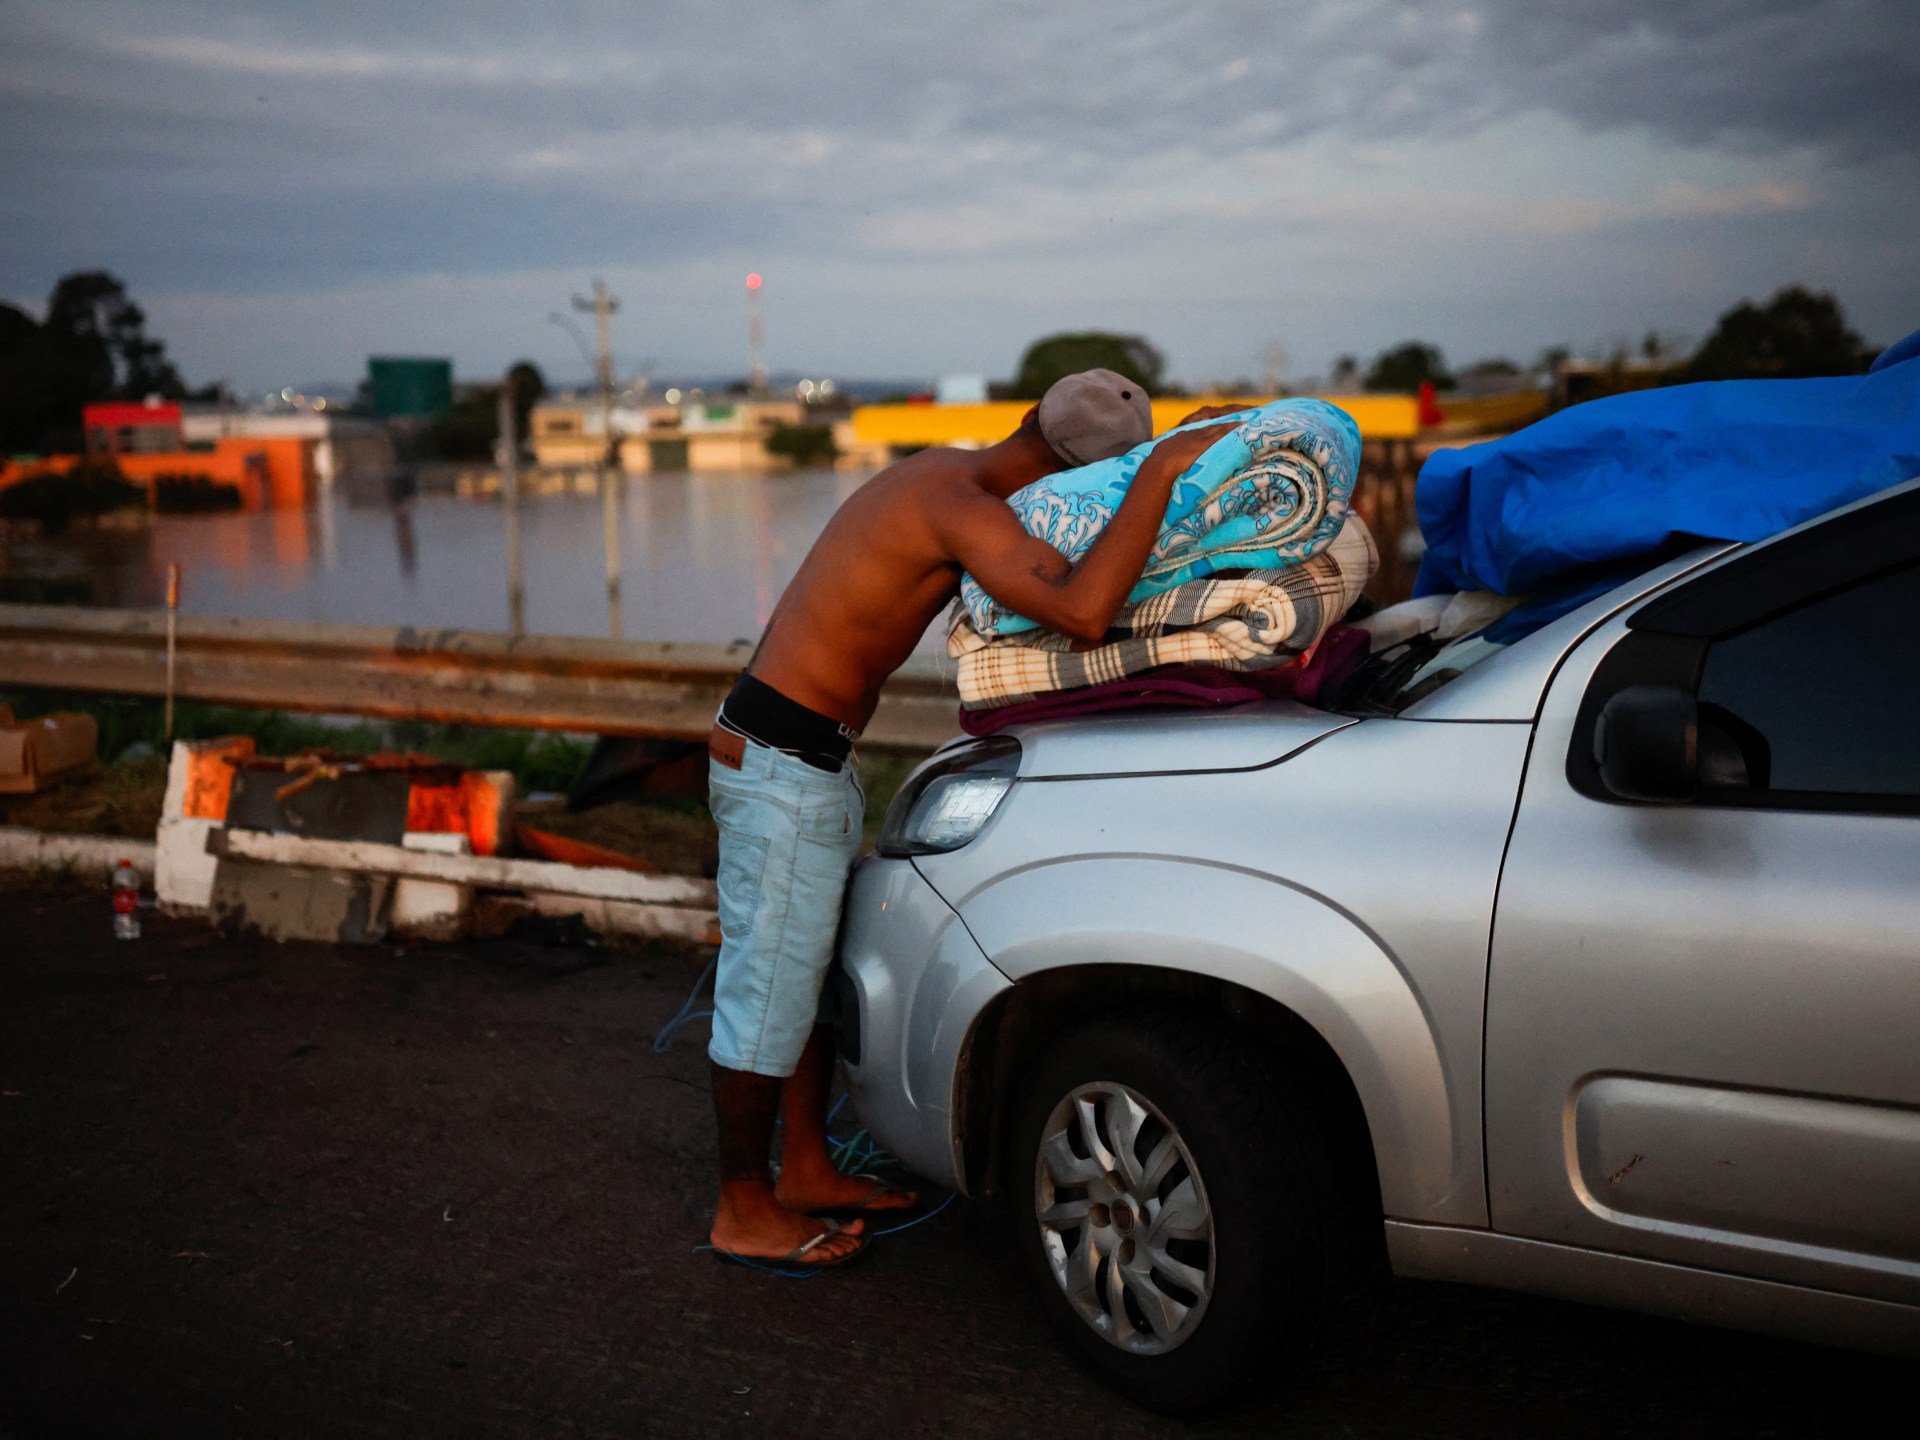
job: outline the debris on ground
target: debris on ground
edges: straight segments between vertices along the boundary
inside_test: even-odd
[[[501,934],[529,919],[581,927],[595,935],[712,941],[718,934],[712,881],[668,873],[648,859],[515,824],[515,776],[509,771],[476,771],[413,752],[347,755],[316,748],[288,757],[259,756],[252,736],[175,743],[155,848],[155,893],[163,910],[206,915],[223,928],[255,931],[276,940],[331,940],[374,944],[392,933],[428,941]],[[531,857],[515,853],[521,838],[531,839]]]

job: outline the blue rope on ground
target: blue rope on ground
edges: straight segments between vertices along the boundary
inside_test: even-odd
[[[714,972],[718,958],[717,954],[708,963],[695,983],[679,1011],[652,1038],[652,1052],[661,1055],[672,1045],[678,1031],[693,1020],[711,1017],[714,1012],[710,1010],[693,1011],[694,1007],[703,988]]]
[[[890,1163],[892,1158],[875,1144],[865,1130],[861,1129],[843,1141],[829,1141],[830,1153],[837,1168],[848,1174],[861,1173],[871,1166]]]
[[[787,1279],[804,1280],[815,1278],[822,1272],[818,1267],[804,1270],[791,1270],[774,1267],[728,1252],[719,1250],[710,1244],[693,1246],[694,1253],[711,1251],[725,1260],[759,1272]]]
[[[876,1240],[881,1237],[909,1229],[937,1216],[951,1205],[956,1197],[951,1191],[938,1206],[924,1214],[913,1219],[885,1229],[875,1231],[872,1238]]]

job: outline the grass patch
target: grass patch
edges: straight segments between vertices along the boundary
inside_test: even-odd
[[[40,605],[90,605],[95,596],[95,583],[91,576],[79,575],[42,576],[7,574],[0,576],[0,603]]]
[[[877,839],[888,807],[912,770],[922,762],[923,756],[888,753],[863,753],[860,757],[860,772],[867,799],[864,830],[869,842]]]

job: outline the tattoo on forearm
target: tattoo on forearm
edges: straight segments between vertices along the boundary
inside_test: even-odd
[[[1042,560],[1033,566],[1031,572],[1033,577],[1055,588],[1063,588],[1072,577],[1072,565]]]

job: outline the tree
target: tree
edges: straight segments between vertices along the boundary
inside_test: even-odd
[[[457,388],[451,407],[443,413],[431,417],[421,429],[417,449],[422,458],[450,462],[476,462],[493,459],[499,434],[498,399],[499,385],[463,385]]]
[[[516,434],[524,441],[529,432],[530,411],[549,391],[542,372],[534,362],[523,360],[512,365],[507,371],[506,382],[512,395]]]
[[[147,490],[126,481],[114,460],[108,458],[80,462],[64,474],[43,471],[0,490],[0,518],[15,520],[37,520],[47,535],[64,532],[73,520],[146,505]]]
[[[830,424],[803,424],[799,425],[776,425],[766,437],[765,446],[768,454],[790,460],[797,466],[806,467],[828,465],[837,457],[839,453]]]
[[[534,404],[548,392],[544,376],[534,362],[523,360],[510,367],[503,381],[457,386],[451,409],[428,420],[418,442],[424,458],[453,462],[471,462],[492,459],[499,436],[498,398],[503,383],[513,397],[516,436],[524,447],[529,433],[529,415]]]
[[[155,392],[170,400],[181,397],[186,389],[175,367],[166,359],[164,343],[145,334],[145,313],[129,296],[123,283],[106,271],[73,272],[59,281],[49,300],[47,319],[42,329],[57,343],[86,358],[95,392],[90,398],[141,399]]]
[[[1423,382],[1430,382],[1439,390],[1452,389],[1454,378],[1447,372],[1441,349],[1423,342],[1408,341],[1379,355],[1365,377],[1364,388],[1369,391],[1413,392],[1418,390]]]
[[[1686,367],[1687,380],[1798,378],[1861,373],[1873,357],[1859,335],[1848,328],[1841,306],[1831,293],[1810,291],[1798,285],[1781,288],[1763,307],[1746,300],[1721,316],[1715,329]]]
[[[105,271],[84,271],[62,277],[49,298],[46,321],[39,323],[15,307],[0,305],[0,449],[9,452],[80,448],[81,408],[89,402],[114,399],[140,399],[155,393],[174,400],[186,394],[180,375],[166,358],[164,344],[145,333],[146,316],[117,278]]]
[[[65,375],[55,373],[39,324],[19,308],[0,303],[0,456],[47,450],[50,432],[61,426],[77,435],[79,430],[78,400],[71,401]]]
[[[1095,368],[1107,368],[1139,383],[1151,394],[1162,393],[1165,362],[1161,352],[1142,336],[1093,331],[1051,335],[1033,343],[1023,356],[1011,389],[1012,399],[1038,400],[1052,384],[1069,374]]]

